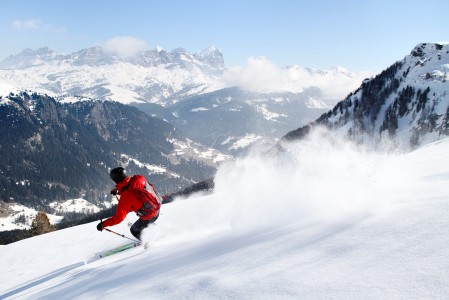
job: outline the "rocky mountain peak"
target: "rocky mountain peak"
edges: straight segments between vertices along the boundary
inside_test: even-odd
[[[443,50],[443,48],[447,48],[448,44],[436,43],[420,43],[412,50],[410,55],[413,57],[418,57],[422,58],[426,56],[431,56],[436,53]]]

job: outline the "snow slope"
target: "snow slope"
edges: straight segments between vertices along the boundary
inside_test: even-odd
[[[217,174],[215,192],[211,195],[181,199],[164,206],[157,224],[145,232],[144,239],[150,242],[150,249],[135,248],[100,260],[92,260],[91,255],[126,242],[123,238],[106,232],[97,232],[93,223],[51,233],[0,247],[0,299],[301,299],[446,299],[449,294],[449,217],[449,139],[430,144],[410,153],[390,155],[370,152],[332,138],[331,134],[319,130],[300,143],[292,145],[287,153],[276,159],[253,155],[222,166]],[[112,229],[129,235],[126,221]],[[135,218],[130,214],[128,222]]]

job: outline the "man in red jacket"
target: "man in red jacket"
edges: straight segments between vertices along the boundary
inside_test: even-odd
[[[110,193],[120,195],[119,202],[114,216],[106,220],[101,222],[97,225],[97,229],[101,231],[106,227],[112,226],[121,223],[125,218],[128,213],[132,211],[136,212],[139,218],[131,227],[130,230],[133,236],[140,240],[142,231],[146,227],[158,219],[160,207],[162,202],[162,198],[155,188],[150,184],[146,180],[142,175],[127,176],[123,167],[118,167],[111,170],[110,177],[115,183],[117,187]]]

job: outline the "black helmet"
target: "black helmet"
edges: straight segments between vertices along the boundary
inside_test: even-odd
[[[120,167],[119,167],[112,169],[110,172],[110,178],[117,184],[119,183],[126,178],[127,178],[127,176],[125,172],[124,168]]]

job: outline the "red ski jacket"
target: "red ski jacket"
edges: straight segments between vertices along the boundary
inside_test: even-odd
[[[112,226],[121,223],[129,212],[133,211],[137,213],[142,207],[143,205],[142,201],[140,200],[132,190],[135,189],[144,189],[147,183],[144,177],[139,175],[129,176],[116,185],[116,187],[120,195],[120,199],[114,216],[108,219],[103,222],[103,227]],[[150,214],[140,218],[144,220],[148,220],[152,218],[158,214],[160,210],[156,210]]]

